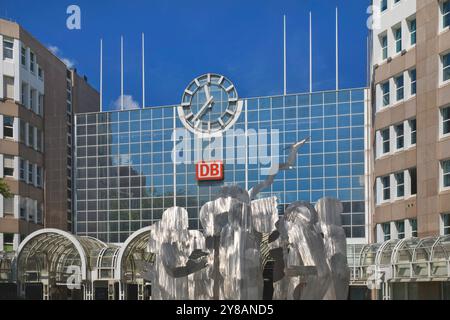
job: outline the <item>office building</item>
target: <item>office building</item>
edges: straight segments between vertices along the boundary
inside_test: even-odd
[[[73,117],[76,112],[97,111],[99,106],[99,95],[88,83],[86,79],[78,75],[75,70],[70,69],[56,56],[18,24],[0,19],[0,177],[4,178],[14,196],[8,199],[0,197],[0,251],[16,251],[21,241],[29,234],[41,228],[48,227],[71,231],[73,222],[73,181],[72,177],[73,163]]]
[[[448,261],[450,209],[450,0],[377,0],[373,3],[375,12],[376,26],[372,33],[372,96],[373,131],[370,137],[373,147],[371,183],[375,197],[371,207],[372,215],[371,231],[374,244],[361,253],[362,266],[372,264],[387,270],[383,275],[385,285],[380,292],[380,299],[411,299],[422,298],[439,299],[450,295],[448,280],[449,272]],[[364,278],[364,266],[361,273]]]

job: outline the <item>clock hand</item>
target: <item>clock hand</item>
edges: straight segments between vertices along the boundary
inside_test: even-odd
[[[207,83],[204,87],[206,96],[206,98],[208,101],[211,97],[210,88],[208,84]]]
[[[210,107],[213,100],[213,97],[210,97],[207,101],[202,107],[198,113],[194,116],[193,121],[196,121],[199,117],[203,115],[203,114],[206,110],[208,107],[209,105]]]

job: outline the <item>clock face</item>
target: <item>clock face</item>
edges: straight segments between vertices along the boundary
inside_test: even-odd
[[[197,78],[189,84],[183,95],[181,106],[178,107],[178,112],[181,120],[185,126],[193,133],[208,134],[215,134],[220,133],[226,130],[234,124],[238,118],[242,109],[242,102],[238,100],[238,95],[234,86],[228,79],[223,76],[215,74],[207,74]]]

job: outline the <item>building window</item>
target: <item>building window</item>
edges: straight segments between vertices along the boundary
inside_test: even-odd
[[[388,57],[388,40],[387,35],[382,35],[380,39],[382,52],[382,60],[386,60]]]
[[[22,83],[21,90],[21,102],[23,106],[27,107],[27,106],[28,100],[27,102],[28,96],[28,85],[26,83]]]
[[[14,43],[12,39],[4,38],[3,41],[3,58],[5,59],[9,59],[13,60],[13,53]]]
[[[404,96],[404,77],[405,76],[401,75],[395,78],[396,90],[396,100],[398,101],[403,100]]]
[[[36,150],[41,152],[42,150],[42,134],[41,130],[37,129],[36,136],[36,146],[37,144]]]
[[[19,131],[20,137],[19,138],[22,143],[26,144],[26,122],[21,119],[19,123],[20,129],[19,127]]]
[[[399,150],[403,149],[404,147],[404,125],[403,123],[395,126],[396,140],[396,149]]]
[[[413,169],[409,169],[410,180],[411,186],[411,195],[416,195],[417,193],[417,169],[415,168],[411,168]]]
[[[41,167],[37,167],[36,170],[36,186],[38,187],[42,187],[42,169]]]
[[[405,222],[403,221],[398,221],[394,223],[396,226],[398,239],[404,239],[405,237]]]
[[[400,53],[402,50],[402,29],[403,28],[399,27],[394,30],[395,45],[396,47],[396,53]]]
[[[26,66],[26,48],[22,46],[21,49],[21,62],[22,66]]]
[[[39,94],[38,103],[38,108],[37,113],[42,116],[43,114],[44,97],[42,94]]]
[[[450,235],[450,214],[444,214],[442,215],[443,231],[443,235]]]
[[[20,201],[20,206],[19,217],[22,219],[26,219],[26,199],[23,199],[23,197]]]
[[[388,106],[390,103],[390,85],[389,80],[381,85],[382,89],[383,101],[383,106]]]
[[[32,147],[33,149],[34,147],[34,127],[30,125],[29,124],[28,137],[28,146]]]
[[[13,125],[14,123],[14,118],[12,117],[7,116],[3,116],[3,137],[13,139],[14,135]]]
[[[39,65],[38,68],[38,75],[39,79],[41,79],[42,81],[43,77],[43,71],[41,67]]]
[[[389,241],[391,238],[391,232],[390,223],[384,223],[383,225],[382,223],[382,227],[384,236],[384,241]]]
[[[14,250],[14,234],[6,233],[4,233],[3,236],[3,247],[5,252],[13,252]]]
[[[411,119],[413,120],[409,120],[409,122],[411,133],[411,145],[416,145],[417,141],[417,123],[416,119]]]
[[[442,56],[442,66],[443,74],[442,79],[443,77],[443,82],[450,80],[450,53],[449,53]]]
[[[381,134],[382,138],[383,152],[383,154],[385,154],[390,152],[390,132],[389,128],[382,130]]]
[[[410,220],[411,231],[411,235],[412,237],[416,237],[418,236],[417,225],[417,219],[410,219],[409,222]]]
[[[384,176],[386,177],[382,177],[381,179],[383,191],[383,201],[387,201],[390,200],[390,176]]]
[[[441,108],[442,124],[442,133],[443,135],[447,135],[450,134],[450,107],[446,107],[442,109]]]
[[[442,168],[443,184],[443,188],[450,188],[450,160],[447,160],[442,162]]]
[[[415,45],[417,41],[417,33],[416,29],[417,29],[416,23],[416,19],[412,19],[409,24],[410,30],[410,38],[411,46]]]
[[[13,77],[5,76],[3,77],[4,83],[3,87],[4,91],[4,98],[13,100],[14,98],[14,79]]]
[[[417,78],[416,69],[414,69],[410,71],[411,87],[411,95],[415,95],[417,92]]]
[[[33,74],[35,71],[35,61],[36,63],[35,58],[36,60],[35,55],[31,50],[30,53],[30,70]]]
[[[395,178],[397,186],[397,198],[403,198],[405,194],[405,185],[404,176],[404,172],[400,172],[395,174]]]
[[[29,107],[31,110],[35,111],[35,104],[36,94],[36,90],[31,88],[30,92]]]
[[[381,12],[383,12],[387,10],[388,6],[388,0],[381,0]]]
[[[448,0],[447,0],[442,3],[442,10],[443,26],[442,24],[443,29],[448,28],[450,25],[450,1]]]
[[[3,201],[4,216],[14,216],[14,198],[4,198]]]
[[[4,170],[3,174],[4,176],[13,177],[14,175],[14,157],[5,155],[4,158]]]
[[[19,178],[21,181],[25,181],[26,173],[26,164],[24,159],[20,159],[19,162]]]
[[[29,184],[33,184],[33,180],[34,168],[33,164],[30,163],[28,166],[28,182]]]

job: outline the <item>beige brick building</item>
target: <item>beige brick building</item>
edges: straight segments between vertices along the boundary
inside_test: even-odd
[[[99,107],[99,95],[87,82],[85,78],[78,75],[75,70],[71,70],[56,56],[18,24],[0,19],[0,177],[4,178],[14,195],[11,199],[0,198],[0,251],[16,250],[21,240],[27,235],[36,230],[44,227],[72,230],[73,190],[72,168],[73,164],[73,114],[79,112],[97,111]]]

